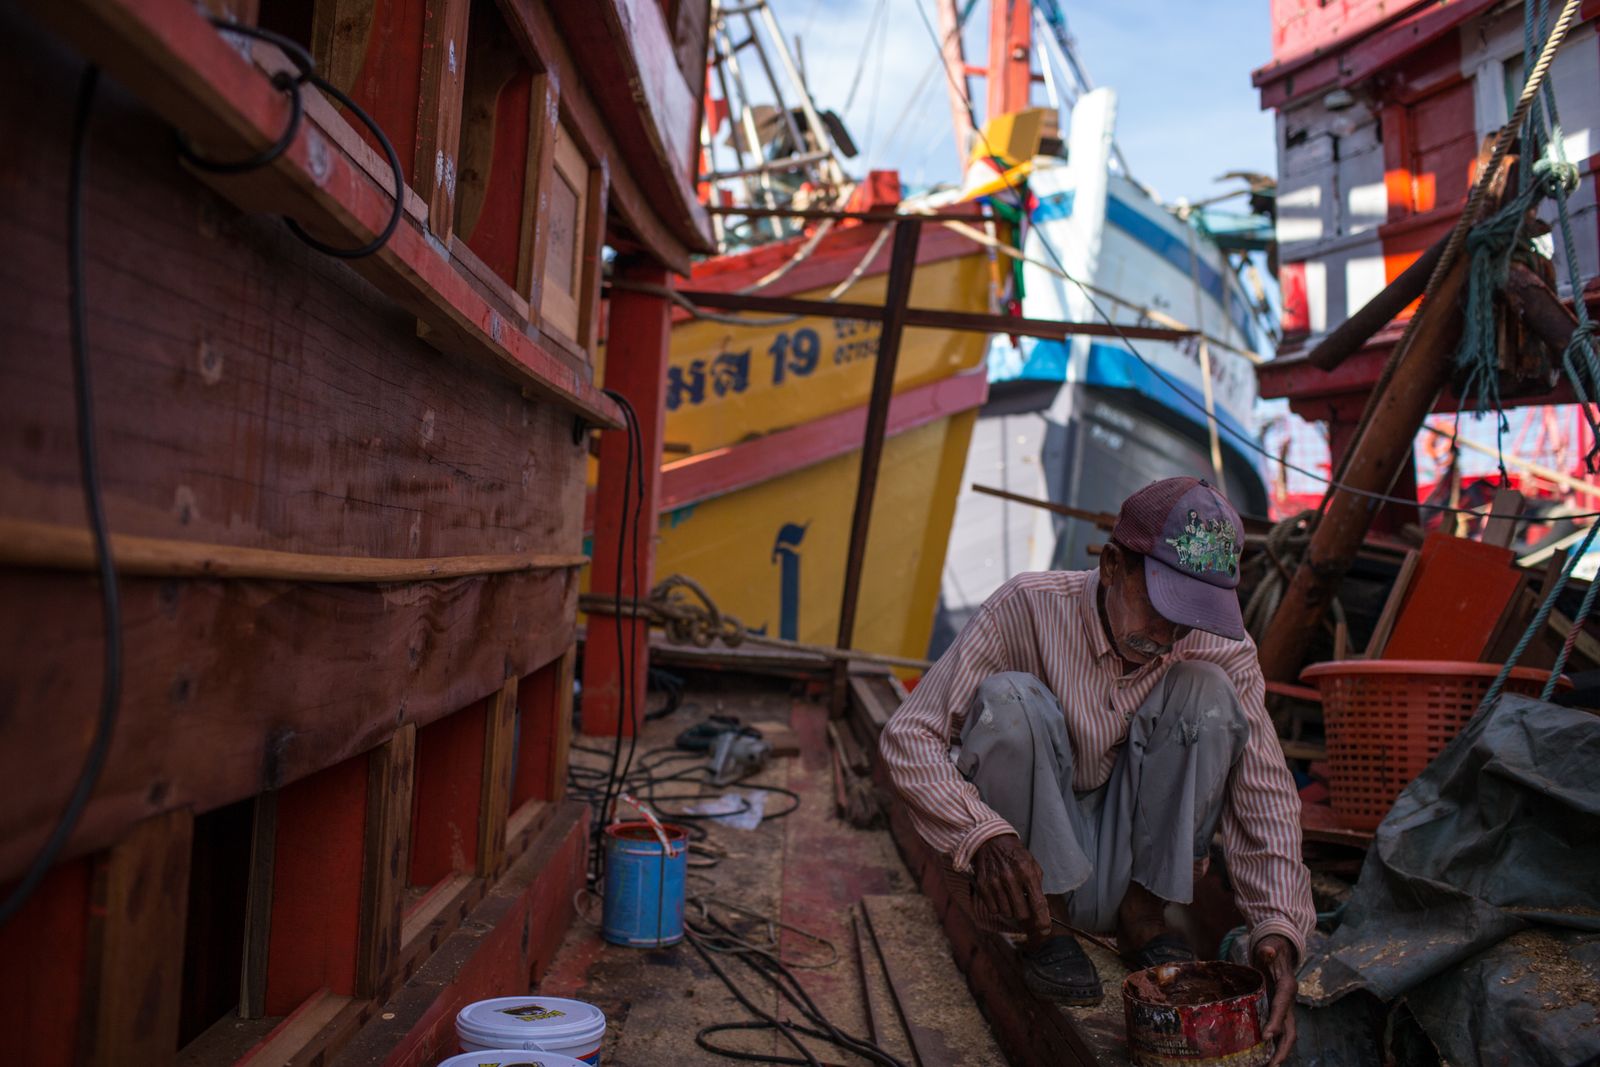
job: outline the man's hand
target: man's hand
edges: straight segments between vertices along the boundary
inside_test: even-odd
[[[1269,934],[1255,943],[1252,954],[1252,961],[1255,967],[1266,975],[1269,995],[1269,1017],[1264,1037],[1275,1042],[1274,1054],[1267,1067],[1277,1067],[1285,1061],[1296,1040],[1296,1019],[1294,1009],[1298,988],[1295,961],[1295,949],[1288,939],[1278,934]]]
[[[975,891],[980,903],[990,911],[1020,923],[1033,941],[1049,935],[1051,923],[1049,909],[1042,887],[1042,872],[1036,861],[1022,844],[1016,835],[1008,833],[991,839],[980,845],[973,859]]]

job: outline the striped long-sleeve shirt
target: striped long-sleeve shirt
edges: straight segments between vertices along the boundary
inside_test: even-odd
[[[1264,705],[1264,682],[1253,643],[1195,631],[1177,642],[1172,652],[1127,674],[1099,619],[1097,571],[1026,573],[1013,578],[991,596],[889,721],[880,739],[880,752],[921,836],[959,871],[969,870],[975,850],[990,838],[1015,831],[982,801],[976,788],[959,774],[949,754],[980,684],[987,676],[1011,670],[1033,674],[1050,687],[1062,706],[1074,755],[1074,789],[1081,794],[1107,782],[1134,713],[1173,661],[1198,660],[1217,664],[1234,680],[1251,733],[1229,783],[1220,828],[1238,906],[1251,926],[1251,943],[1272,932],[1288,937],[1301,955],[1315,916],[1306,868],[1301,861],[1300,801]]]

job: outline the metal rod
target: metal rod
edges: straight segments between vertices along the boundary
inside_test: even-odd
[[[872,508],[887,428],[889,407],[892,397],[901,337],[904,330],[921,226],[918,219],[907,219],[896,223],[883,316],[883,326],[878,346],[848,550],[837,647],[845,649],[851,648]]]
[[[819,149],[827,149],[831,155],[835,148],[832,138],[814,107],[809,95],[801,93],[799,102]],[[781,45],[784,39],[769,4],[762,3],[760,13],[771,37]],[[801,85],[802,80],[787,49],[779,47],[779,58],[793,85]],[[832,179],[835,185],[843,183],[843,173],[835,163],[832,168]]]
[[[1052,513],[1089,522],[1101,529],[1108,530],[1113,528],[1118,517],[1114,514],[1073,507],[1052,501],[1035,498],[998,488],[973,483],[970,488],[975,492],[1039,508]]]
[[[822,162],[831,157],[828,151],[813,151],[798,155],[759,163],[747,166],[742,165],[737,170],[716,172],[703,176],[702,180],[711,182],[753,175],[765,175],[802,169],[814,163]],[[781,218],[790,216],[790,212],[779,209],[766,214],[766,217]],[[728,214],[745,212],[723,212]]]
[[[753,15],[747,10],[744,16],[759,62],[773,92],[775,104],[791,136],[794,150],[798,154],[805,154],[805,139],[796,123],[766,54],[766,50],[760,40]],[[785,43],[780,36],[775,45],[781,50],[785,47]],[[797,75],[795,85],[801,85]],[[801,89],[802,96],[805,90]]]
[[[719,66],[724,67],[738,95],[740,122],[744,130],[747,146],[758,161],[761,157],[758,134],[738,59],[731,45],[731,38],[725,21],[719,17],[717,25],[719,36],[723,43],[723,62]],[[752,171],[767,207],[776,207],[778,201],[766,172],[759,168]],[[745,168],[744,155],[739,145],[739,138],[736,131],[732,137],[741,169]],[[782,237],[785,229],[778,220],[774,219],[771,229],[775,237]]]
[[[905,310],[903,326],[987,333],[1002,333],[1056,340],[1082,335],[1165,341],[1174,341],[1193,336],[1193,331],[1146,326],[1113,326],[1103,323],[1076,323],[1016,317],[1001,314],[953,311],[938,309],[910,308]],[[778,314],[791,314],[870,321],[886,321],[887,308],[874,304],[823,301],[812,299],[681,289],[677,294],[697,307]]]
[[[739,168],[745,168],[745,159],[738,127],[739,117],[734,114],[735,101],[729,83],[725,60],[720,57],[725,44],[725,36],[719,24],[714,30],[714,37],[718,44],[719,60],[714,65],[725,103],[729,109],[728,119],[730,135],[729,139]],[[752,202],[758,199],[758,186],[748,177],[744,181],[746,198]],[[715,152],[708,152],[708,165],[715,165]],[[773,202],[769,196],[767,200],[769,209]],[[708,185],[715,179],[707,178]]]

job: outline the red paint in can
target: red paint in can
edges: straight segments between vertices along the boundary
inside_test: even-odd
[[[1230,1067],[1261,1067],[1269,1061],[1272,1052],[1262,1035],[1269,1012],[1264,977],[1252,968],[1221,962],[1169,963],[1133,973],[1122,984],[1129,1049],[1134,1064],[1144,1067],[1198,1067],[1215,1064]]]

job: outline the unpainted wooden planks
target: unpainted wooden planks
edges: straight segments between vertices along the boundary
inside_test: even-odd
[[[86,1062],[97,1065],[168,1062],[177,1050],[193,820],[190,810],[172,811],[138,823],[104,858],[95,871],[90,912],[90,943],[87,962],[88,1050]]]

